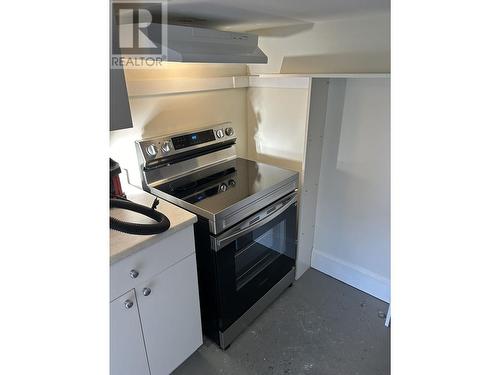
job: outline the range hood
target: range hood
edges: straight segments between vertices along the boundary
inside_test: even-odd
[[[167,24],[162,26],[168,30],[162,34],[166,36],[167,43],[163,43],[167,54],[166,61],[206,63],[242,63],[246,64],[263,63],[267,63],[267,57],[258,46],[258,36],[252,34],[222,31],[197,27],[176,25]]]

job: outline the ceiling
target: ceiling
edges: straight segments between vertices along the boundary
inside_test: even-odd
[[[186,24],[193,24],[225,30],[240,31],[249,31],[289,25],[295,25],[348,16],[374,12],[390,11],[390,0],[168,0],[168,7],[169,18],[171,22]]]

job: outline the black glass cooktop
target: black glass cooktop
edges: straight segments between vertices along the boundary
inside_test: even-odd
[[[296,172],[249,160],[239,158],[199,171],[165,184],[156,187],[156,189],[195,205],[209,212],[217,213],[246,198],[265,190],[269,190],[297,174]]]

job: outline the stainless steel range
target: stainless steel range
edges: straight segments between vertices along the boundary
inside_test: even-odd
[[[194,132],[167,135],[136,142],[144,189],[159,197],[171,202],[198,215],[198,221],[195,225],[195,237],[202,320],[204,333],[224,349],[271,303],[294,281],[297,240],[297,201],[298,173],[269,165],[236,157],[236,135],[229,122]]]

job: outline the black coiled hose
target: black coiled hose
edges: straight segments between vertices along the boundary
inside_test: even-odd
[[[144,215],[156,221],[158,223],[147,224],[131,223],[122,221],[110,216],[110,229],[130,234],[145,235],[152,235],[161,233],[169,229],[170,225],[169,219],[163,214],[150,207],[145,206],[123,199],[118,199],[110,198],[110,208],[118,208],[130,210]]]

